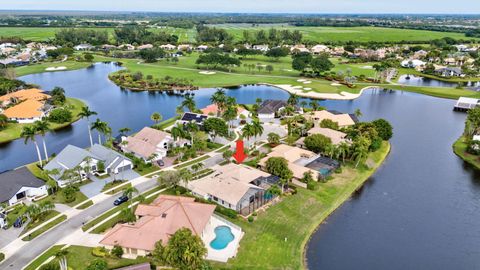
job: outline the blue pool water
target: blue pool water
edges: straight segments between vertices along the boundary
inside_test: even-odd
[[[322,176],[326,176],[329,175],[331,170],[327,168],[323,168],[319,169],[319,171]]]
[[[231,231],[231,228],[227,226],[219,226],[215,228],[215,230],[216,238],[212,241],[211,241],[210,245],[213,249],[217,250],[221,250],[225,248],[234,238],[234,236]]]

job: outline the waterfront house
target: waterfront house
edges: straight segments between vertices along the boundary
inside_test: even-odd
[[[10,206],[20,203],[26,200],[34,200],[48,195],[48,191],[44,181],[34,176],[27,167],[21,167],[21,168],[4,172],[0,174],[0,203],[5,203]]]
[[[134,46],[130,44],[123,44],[117,47],[122,50],[132,51],[135,50],[135,46]]]
[[[423,61],[416,59],[406,59],[408,60],[404,60],[401,62],[401,66],[407,68],[411,68],[424,67],[427,63]]]
[[[266,100],[262,102],[263,103],[259,106],[258,113],[258,118],[263,119],[272,119],[280,116],[280,112],[285,109],[288,105],[289,104],[285,101],[281,100]],[[300,107],[296,106],[294,106],[295,112],[302,113],[303,111]]]
[[[269,51],[269,46],[266,44],[263,44],[259,45],[253,45],[252,49],[255,50],[256,50],[260,51],[265,52]]]
[[[332,121],[337,123],[339,127],[345,127],[353,125],[358,121],[357,117],[355,115],[351,114],[342,113],[337,111],[330,110],[324,110],[320,111],[315,111],[308,113],[304,114],[305,118],[314,121],[315,125],[315,126],[319,126],[322,121],[326,119],[328,119]]]
[[[290,52],[293,53],[310,53],[310,50],[309,49],[304,46],[306,45],[300,44],[293,46],[290,48]]]
[[[202,109],[201,110],[204,115],[212,116],[216,116],[219,115],[219,110],[217,104],[211,104],[206,107]],[[237,106],[237,119],[241,117],[242,114],[244,117],[248,117],[250,114],[250,112],[243,107],[241,106]]]
[[[466,75],[463,73],[461,68],[455,67],[443,67],[445,68],[440,68],[435,70],[435,74],[442,77],[462,77]]]
[[[211,174],[203,178],[189,182],[187,187],[195,196],[212,201],[222,206],[236,211],[244,215],[248,215],[271,200],[274,196],[267,191],[272,185],[279,185],[279,178],[257,169],[241,165],[232,163],[222,166],[217,166]]]
[[[208,49],[209,47],[206,45],[200,45],[196,47],[196,51],[202,52]]]
[[[194,122],[200,127],[204,126],[203,125],[203,123],[208,117],[208,115],[196,113],[189,112],[185,112],[182,116],[176,123],[181,125],[185,125],[189,123]]]
[[[133,224],[118,224],[105,234],[100,244],[111,250],[115,245],[123,248],[124,253],[123,257],[134,258],[138,256],[146,256],[154,250],[156,242],[161,241],[165,245],[173,234],[178,230],[184,228],[190,229],[192,233],[199,236],[205,242],[205,246],[209,244],[205,239],[207,229],[211,222],[216,205],[211,204],[197,203],[193,197],[186,197],[165,195],[161,195],[149,205],[139,204],[135,211],[138,220]]]
[[[94,144],[90,149],[85,149],[70,145],[66,147],[43,168],[45,170],[50,172],[56,170],[58,174],[49,174],[57,182],[61,188],[71,183],[71,179],[64,179],[65,172],[71,170],[78,170],[79,175],[80,177],[78,181],[84,180],[88,178],[90,174],[106,175],[107,174],[116,174],[133,169],[133,164],[131,160],[113,150],[98,144]],[[103,163],[104,167],[104,171],[99,171],[100,163]]]
[[[319,134],[324,136],[330,139],[333,145],[337,145],[343,142],[347,143],[351,143],[350,142],[347,138],[347,134],[340,131],[334,130],[329,128],[315,127],[307,131],[308,136],[314,135],[315,134]],[[296,146],[300,147],[301,148],[305,148],[304,142],[305,138],[304,136],[296,141]]]
[[[191,51],[193,49],[192,45],[188,44],[182,44],[178,45],[178,50],[181,51]]]
[[[162,159],[167,156],[167,152],[170,146],[173,142],[173,139],[170,134],[160,130],[154,129],[149,127],[145,127],[139,132],[132,136],[126,137],[124,141],[120,145],[123,152],[132,154],[139,158],[143,159],[146,162],[153,162]]]
[[[45,118],[53,107],[46,102],[52,97],[39,89],[24,89],[1,96],[0,97],[0,107],[4,108],[3,114],[5,114],[9,120],[16,121],[20,123],[33,123],[34,121],[41,120],[44,116]]]

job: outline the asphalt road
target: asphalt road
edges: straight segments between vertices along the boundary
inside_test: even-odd
[[[0,269],[6,269],[19,270],[25,267],[33,260],[54,245],[61,239],[72,233],[90,220],[104,213],[113,207],[113,202],[118,196],[112,196],[103,201],[92,206],[82,211],[68,220],[31,241],[6,260],[0,264]],[[154,179],[136,186],[140,193],[142,193],[157,186],[157,181]]]

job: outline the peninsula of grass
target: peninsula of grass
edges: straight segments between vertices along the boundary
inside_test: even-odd
[[[453,145],[453,147],[454,153],[466,162],[470,164],[475,167],[475,168],[480,170],[480,157],[476,155],[471,154],[467,152],[467,147],[468,147],[464,136],[461,136]]]
[[[93,64],[90,62],[82,62],[71,60],[61,62],[44,62],[36,63],[24,66],[16,67],[15,69],[17,77],[23,76],[31,74],[35,74],[47,72],[54,72],[67,71],[76,70],[89,67]],[[65,69],[57,70],[47,70],[47,68],[52,68],[52,67],[56,68],[61,67],[65,67]]]
[[[67,98],[66,104],[64,106],[68,107],[72,113],[72,121],[64,123],[59,124],[57,123],[53,123],[49,122],[51,130],[58,130],[70,125],[75,122],[79,120],[78,114],[83,106],[85,106],[84,102],[78,99],[72,98]],[[9,142],[14,140],[20,138],[21,133],[24,126],[28,126],[33,124],[31,124],[8,123],[6,127],[0,131],[0,144]]]
[[[57,225],[61,223],[67,219],[67,216],[65,215],[61,215],[50,222],[44,225],[38,229],[22,238],[23,241],[30,241],[34,239],[45,232],[51,229]]]
[[[281,202],[270,207],[264,212],[259,212],[256,220],[252,222],[233,220],[233,222],[239,224],[246,233],[240,243],[240,247],[236,257],[225,263],[214,263],[215,268],[227,269],[306,269],[304,258],[305,247],[310,237],[321,223],[325,221],[328,216],[352,196],[354,192],[359,189],[380,166],[384,161],[390,150],[389,142],[384,142],[379,150],[369,155],[369,164],[376,164],[370,168],[363,166],[356,168],[351,164],[343,167],[342,172],[334,175],[332,180],[325,183],[318,183],[315,191],[299,188],[297,194],[284,197]]]

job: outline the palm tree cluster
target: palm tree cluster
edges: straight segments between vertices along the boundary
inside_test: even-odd
[[[54,203],[48,200],[44,201],[43,201],[38,204],[33,203],[27,206],[25,212],[29,218],[31,223],[34,223],[39,219],[46,213],[51,210],[55,209],[55,207]]]
[[[42,139],[44,156],[45,160],[48,160],[49,156],[48,155],[45,137],[47,132],[50,131],[49,123],[45,120],[34,121],[33,125],[24,126],[21,133],[21,137],[24,138],[24,143],[27,145],[30,141],[34,143],[37,153],[38,159],[40,166],[43,166],[43,160],[41,152],[38,144],[36,138],[37,134],[41,135]]]
[[[255,138],[255,139],[263,134],[264,129],[262,125],[258,119],[254,119],[251,123],[247,123],[242,129],[242,135],[247,141],[251,138]]]

